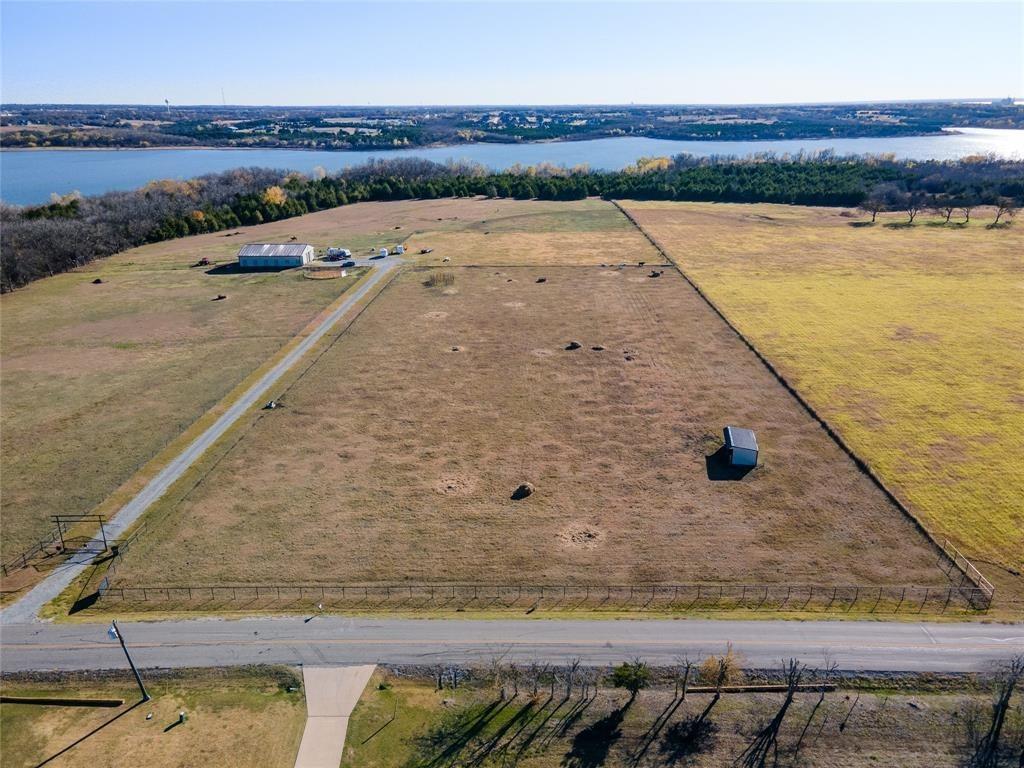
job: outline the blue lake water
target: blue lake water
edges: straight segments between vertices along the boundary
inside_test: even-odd
[[[333,152],[277,149],[230,150],[208,149],[117,150],[22,150],[0,151],[0,196],[5,202],[24,205],[48,201],[51,192],[62,194],[75,190],[87,195],[139,187],[155,179],[169,178],[182,179],[244,166],[256,166],[309,172],[318,166],[332,172],[374,158],[417,157],[441,162],[451,159],[472,160],[499,171],[515,164],[531,165],[543,162],[569,166],[588,164],[592,169],[617,170],[644,156],[669,156],[685,152],[700,156],[723,155],[744,156],[760,152],[791,153],[831,149],[840,154],[894,154],[897,158],[950,160],[987,153],[1024,160],[1024,130],[982,129],[960,129],[940,136],[806,140],[733,141],[677,141],[630,137],[534,144],[482,144],[402,150]]]

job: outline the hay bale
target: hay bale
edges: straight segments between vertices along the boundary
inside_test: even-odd
[[[530,482],[524,482],[517,487],[513,492],[510,498],[513,500],[521,500],[526,498],[533,494],[536,488]]]

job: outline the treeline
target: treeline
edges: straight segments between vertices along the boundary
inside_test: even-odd
[[[156,181],[138,190],[83,198],[71,195],[38,207],[0,207],[0,288],[4,293],[39,278],[65,271],[134,246],[190,235],[273,221],[358,202],[479,196],[520,199],[577,200],[592,196],[617,199],[784,203],[831,206],[863,206],[867,211],[896,210],[912,211],[953,206],[968,209],[981,204],[994,204],[1008,214],[1024,200],[1024,163],[988,158],[956,162],[902,162],[884,158],[842,158],[826,155],[783,157],[765,156],[748,158],[646,158],[620,172],[607,173],[550,166],[516,167],[497,174],[475,164],[458,163],[440,164],[414,159],[377,161],[330,176],[320,173],[309,176],[266,169],[241,169],[186,181]]]

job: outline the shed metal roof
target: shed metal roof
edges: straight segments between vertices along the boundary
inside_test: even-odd
[[[724,428],[725,443],[727,447],[757,451],[758,447],[755,433],[748,429],[728,426]]]
[[[289,243],[287,244],[246,244],[238,251],[238,257],[301,257],[307,248],[311,248],[311,245],[303,243]]]

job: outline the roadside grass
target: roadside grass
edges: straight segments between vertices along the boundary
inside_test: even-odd
[[[969,226],[929,226],[933,221],[894,231],[883,224],[900,216],[883,216],[875,227],[850,226],[859,221],[840,210],[762,205],[631,203],[624,204],[743,333],[749,338],[940,540],[948,537],[992,579],[1016,593],[1024,593],[1024,580],[990,566],[1024,571],[1024,475],[1016,464],[1024,449],[1024,396],[1020,386],[1024,367],[1024,228],[989,229],[982,211]]]
[[[782,694],[726,694],[716,705],[697,739],[685,739],[689,725],[712,700],[709,694],[690,694],[684,702],[674,698],[672,686],[661,685],[642,692],[632,703],[625,692],[604,688],[584,699],[578,688],[567,698],[564,682],[541,685],[535,698],[529,684],[522,681],[516,698],[508,681],[504,701],[497,690],[484,683],[463,683],[455,690],[437,691],[431,681],[377,673],[351,716],[342,767],[409,768],[444,765],[499,766],[513,764],[538,768],[606,766],[732,766],[759,726],[774,714],[783,699]],[[975,693],[932,693],[841,689],[827,694],[820,708],[812,716],[818,693],[798,693],[780,731],[779,749],[782,760],[793,762],[792,751],[806,723],[811,722],[796,764],[848,766],[899,765],[903,768],[953,768],[963,763],[963,712],[970,707],[984,707],[988,699]]]
[[[119,586],[459,582],[645,584],[693,581],[945,585],[934,551],[673,273],[652,280],[644,269],[559,268],[459,269],[455,285],[443,291],[423,290],[429,270],[412,270],[398,277],[343,335],[284,389],[284,410],[254,415],[216,448],[152,512],[153,526],[125,557],[114,580]],[[767,464],[742,482],[709,481],[707,458],[717,447],[722,423],[761,423]],[[536,482],[539,492],[523,503],[508,495],[525,478]],[[588,345],[572,353],[563,347],[575,337]]]
[[[5,696],[56,696],[78,698],[123,698],[126,704],[114,709],[0,703],[0,765],[4,768],[28,768],[54,756],[95,729],[100,728],[55,760],[52,764],[71,767],[100,768],[136,764],[162,768],[174,766],[212,765],[236,768],[255,766],[289,768],[293,765],[306,716],[302,691],[286,692],[287,685],[301,683],[292,670],[272,670],[229,671],[199,670],[146,679],[153,700],[132,708],[140,696],[129,675],[120,675],[114,680],[74,674],[53,682],[31,682],[6,678],[1,685]],[[170,728],[184,709],[187,721]]]

